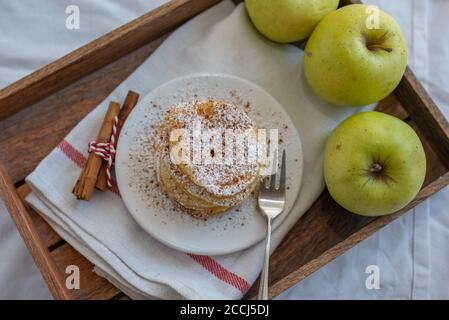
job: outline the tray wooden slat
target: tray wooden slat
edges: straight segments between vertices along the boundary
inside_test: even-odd
[[[168,35],[163,35],[139,49],[70,85],[11,116],[0,122],[0,150],[8,150],[8,152],[0,152],[0,161],[7,167],[8,171],[14,182],[20,181],[37,166],[40,161],[53,149],[84,116],[102,101],[125,79],[157,48]]]
[[[122,298],[126,296],[119,294],[122,292],[106,280],[100,277],[93,272],[94,265],[75,250],[53,230],[45,220],[25,202],[25,206],[36,228],[37,233],[53,258],[59,273],[64,277],[66,268],[70,265],[75,265],[79,267],[80,271],[80,289],[69,290],[73,299],[98,299],[105,300],[107,299]],[[22,200],[31,192],[31,188],[26,183],[16,190]]]
[[[55,298],[68,300],[72,298],[65,287],[65,283],[62,276],[59,271],[46,246],[40,237],[34,224],[26,209],[5,169],[0,164],[0,193],[4,202],[26,245],[49,288]]]
[[[22,200],[27,211],[35,227],[38,234],[47,249],[48,247],[51,252],[51,248],[55,247],[58,243],[65,242],[46,222],[35,210],[31,208],[25,200],[26,196],[31,192],[31,188],[26,184],[25,184],[16,189],[19,196]]]
[[[383,112],[394,116],[405,121],[409,119],[409,115],[407,112],[403,107],[394,94],[390,95],[378,103],[377,108],[376,106],[376,111]]]
[[[37,101],[69,85],[73,82],[110,63],[154,40],[172,30],[187,20],[221,0],[175,0],[165,4],[97,39],[16,82],[0,91],[0,120],[9,116]]]
[[[445,117],[436,105],[412,72],[408,67],[399,85],[394,92],[398,100],[399,100],[410,116],[420,128],[428,140],[438,148],[434,149],[440,154],[442,160],[447,164],[449,164],[449,125]]]
[[[20,201],[31,191],[25,183],[15,190],[13,184],[22,180],[37,164],[67,133],[82,117],[101,101],[143,61],[154,51],[171,30],[184,21],[219,1],[215,0],[174,0],[161,8],[149,13],[81,48],[8,87],[0,91],[0,151],[0,162],[4,163],[7,172],[0,167],[0,191],[25,242],[55,297],[62,299],[128,299],[112,285],[92,272],[93,265],[71,247],[31,208]],[[408,122],[414,127],[423,142],[428,163],[425,184],[415,200],[401,211],[389,216],[377,218],[368,218],[350,214],[337,205],[326,190],[294,227],[272,256],[270,272],[271,296],[277,295],[375,232],[449,183],[449,126],[441,113],[408,68],[405,75],[394,93],[379,103],[376,110],[391,114]],[[64,283],[66,267],[73,263],[81,268],[81,290],[67,291]],[[257,289],[257,282],[245,297],[252,298]],[[348,4],[350,0],[342,0],[340,4]]]
[[[93,271],[94,265],[74,249],[67,243],[66,243],[52,251],[51,254],[56,264],[61,272],[64,272],[69,265],[74,265],[80,268],[80,289],[76,289],[70,290],[72,297],[79,300],[107,300],[112,299],[122,292],[104,278],[100,277]]]

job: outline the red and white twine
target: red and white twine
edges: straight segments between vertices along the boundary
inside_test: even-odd
[[[112,168],[114,164],[116,152],[115,147],[115,143],[117,138],[118,124],[118,119],[117,115],[114,119],[112,128],[112,132],[110,140],[106,143],[98,142],[96,140],[92,141],[88,144],[88,149],[89,153],[93,152],[107,162],[106,173],[106,183],[108,188],[112,189],[112,178],[111,174]]]

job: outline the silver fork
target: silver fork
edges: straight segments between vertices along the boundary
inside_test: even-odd
[[[260,284],[258,298],[260,300],[268,300],[268,283],[270,247],[271,239],[272,220],[280,214],[281,214],[284,209],[285,204],[286,174],[286,155],[284,149],[282,156],[282,163],[281,167],[279,187],[276,188],[276,170],[270,177],[270,182],[267,187],[267,181],[263,182],[259,192],[258,203],[260,209],[267,219],[266,249],[265,250],[264,265],[261,274]],[[275,160],[276,166],[277,168],[277,163]]]

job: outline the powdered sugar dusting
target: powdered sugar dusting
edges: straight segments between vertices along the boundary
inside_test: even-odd
[[[133,142],[130,148],[129,163],[127,164],[132,174],[130,178],[129,187],[136,191],[144,201],[160,208],[152,213],[168,223],[173,215],[181,215],[183,222],[189,221],[198,226],[203,226],[209,223],[213,220],[219,222],[220,228],[214,227],[215,232],[225,231],[230,228],[234,228],[241,227],[252,220],[252,216],[251,212],[256,205],[255,193],[250,194],[242,193],[240,198],[233,198],[231,202],[225,198],[217,204],[220,205],[235,205],[246,197],[248,197],[247,201],[224,215],[216,216],[201,220],[196,219],[186,214],[186,210],[170,199],[165,193],[161,187],[158,178],[159,149],[157,143],[159,141],[159,125],[163,120],[165,111],[159,104],[151,102],[151,107],[147,107],[148,112],[152,115],[146,114],[139,125],[139,134],[133,138]],[[184,184],[194,193],[200,194],[207,199],[212,201],[212,198],[207,198],[207,194],[202,190],[194,185],[195,184]],[[180,173],[176,175],[179,179],[188,179]],[[128,130],[121,134],[128,135]],[[186,105],[190,104],[192,102],[187,102]]]
[[[256,161],[248,163],[244,153],[236,153],[235,149],[240,150],[249,148],[244,140],[235,138],[232,163],[227,165],[224,160],[225,154],[220,142],[220,152],[214,150],[215,145],[208,135],[204,134],[201,143],[202,149],[197,150],[198,154],[205,151],[214,153],[211,164],[203,161],[196,163],[189,158],[189,162],[181,165],[181,170],[178,170],[177,166],[171,165],[171,172],[173,176],[183,175],[181,171],[190,173],[189,178],[193,180],[195,184],[205,189],[213,195],[226,197],[233,196],[247,189],[253,184],[259,173],[259,165]],[[235,105],[227,102],[209,99],[205,101],[191,101],[179,104],[170,108],[165,115],[163,125],[161,126],[160,141],[166,163],[171,163],[169,159],[169,136],[172,130],[181,128],[190,132],[195,131],[195,125],[200,124],[202,129],[213,130],[220,137],[224,137],[227,129],[237,132],[243,132],[256,129],[253,122],[248,115]],[[179,181],[186,181],[185,173]],[[191,148],[189,139],[189,149]],[[199,195],[203,193],[195,193]]]

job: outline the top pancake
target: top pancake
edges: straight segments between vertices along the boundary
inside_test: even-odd
[[[257,161],[248,161],[248,142],[237,138],[233,138],[233,145],[228,142],[229,133],[242,133],[243,138],[252,132],[253,135],[256,129],[252,121],[243,110],[230,103],[210,99],[202,102],[194,101],[174,106],[167,111],[160,129],[161,146],[162,152],[167,154],[175,147],[187,148],[187,144],[191,145],[189,161],[184,161],[176,165],[177,171],[184,176],[188,178],[191,182],[211,195],[217,197],[232,197],[252,190],[259,175],[260,168]],[[183,129],[191,134],[201,132],[200,138],[191,138],[187,140],[178,140],[170,142],[170,135],[174,129]],[[221,139],[211,139],[207,132],[212,133]],[[228,148],[232,145],[233,149]]]

